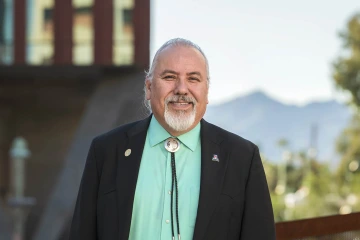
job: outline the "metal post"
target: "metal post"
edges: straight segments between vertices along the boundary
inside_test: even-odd
[[[27,213],[29,208],[35,204],[35,198],[24,197],[25,185],[25,161],[30,155],[30,151],[28,150],[27,143],[25,139],[21,137],[17,137],[13,142],[12,147],[10,151],[11,165],[11,189],[12,197],[8,199],[8,203],[13,209],[14,219],[13,240],[24,240],[24,230]]]

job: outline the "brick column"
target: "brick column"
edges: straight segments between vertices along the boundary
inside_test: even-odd
[[[103,65],[113,65],[113,10],[114,12],[113,5],[113,0],[94,0],[94,6],[93,10],[94,22],[94,64]]]
[[[14,0],[13,12],[14,28],[14,45],[13,49],[14,53],[14,64],[25,64],[25,57],[26,49],[25,51],[26,41],[26,0]]]
[[[73,13],[72,0],[55,0],[53,20],[54,22],[54,64],[68,64],[68,65],[72,64],[73,32]]]
[[[147,69],[149,67],[150,49],[150,0],[134,0],[135,2],[133,22],[134,26],[134,34],[135,44],[134,42],[135,54],[134,61],[137,66]]]

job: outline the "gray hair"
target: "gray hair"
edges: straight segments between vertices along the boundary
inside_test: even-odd
[[[162,45],[157,51],[154,57],[149,69],[146,73],[146,76],[145,81],[148,80],[152,81],[153,76],[155,68],[157,64],[160,53],[165,49],[169,47],[180,46],[190,47],[195,49],[199,51],[203,57],[204,57],[206,66],[207,80],[208,85],[209,87],[210,80],[209,69],[209,65],[208,60],[206,56],[200,47],[196,44],[189,40],[181,38],[175,38],[169,40]],[[146,86],[144,86],[144,103],[147,109],[151,112],[151,108],[150,103],[146,98]]]
[[[146,72],[146,79],[152,80],[153,76],[154,70],[157,64],[158,58],[161,52],[168,47],[179,46],[191,47],[199,51],[204,58],[205,60],[207,76],[208,83],[210,79],[209,74],[209,67],[208,60],[201,48],[196,44],[189,40],[181,38],[175,38],[169,40],[162,45],[157,51],[154,57],[151,65],[148,72]]]

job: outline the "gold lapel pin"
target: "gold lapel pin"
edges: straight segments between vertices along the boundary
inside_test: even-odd
[[[128,157],[131,153],[131,149],[127,149],[125,152],[125,156]]]

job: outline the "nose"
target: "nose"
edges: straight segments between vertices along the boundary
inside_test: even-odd
[[[187,84],[186,79],[179,78],[176,82],[176,85],[174,90],[174,94],[177,95],[187,95],[188,93],[188,88]]]

